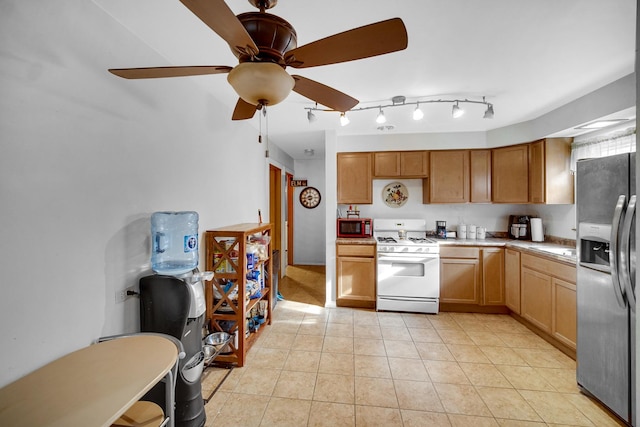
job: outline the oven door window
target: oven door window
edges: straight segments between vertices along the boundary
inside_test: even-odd
[[[379,269],[383,270],[386,275],[398,277],[425,277],[425,260],[422,258],[406,258],[402,259],[382,257],[378,261],[379,265]]]

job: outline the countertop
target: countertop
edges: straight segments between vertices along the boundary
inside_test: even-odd
[[[493,238],[479,239],[436,239],[440,246],[473,246],[480,247],[484,246],[491,247],[502,247],[519,250],[519,251],[549,258],[553,260],[573,265],[576,265],[576,247],[551,242],[537,242],[516,240],[505,238]],[[365,238],[337,238],[335,243],[340,244],[367,245],[376,245],[377,243],[373,237]]]
[[[564,245],[551,242],[537,242],[517,240],[502,238],[489,238],[481,240],[473,239],[438,239],[439,245],[444,246],[480,246],[503,247],[531,253],[535,255],[541,255],[554,260],[573,265],[576,265],[576,248],[572,246]]]

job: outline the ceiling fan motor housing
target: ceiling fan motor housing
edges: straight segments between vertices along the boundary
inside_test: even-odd
[[[275,15],[261,12],[248,12],[236,16],[240,21],[259,49],[259,53],[256,57],[252,57],[236,49],[232,49],[238,58],[240,63],[250,61],[267,62],[273,62],[285,66],[284,55],[287,51],[297,48],[297,35],[295,30],[292,25],[285,20]]]

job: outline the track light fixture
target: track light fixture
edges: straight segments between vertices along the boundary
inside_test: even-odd
[[[413,120],[417,120],[415,121],[421,120],[424,116],[424,114],[420,107],[418,102],[415,109],[413,112]]]
[[[483,118],[488,119],[493,119],[494,115],[493,105],[489,103],[488,105],[487,103],[487,108],[484,114]],[[483,98],[483,102],[485,100],[484,96]]]
[[[459,107],[458,102],[457,100],[456,102],[453,106],[452,110],[452,114],[453,118],[458,118],[464,115],[465,111]]]
[[[376,118],[376,122],[379,126],[387,122],[384,113],[383,108],[401,107],[401,106],[414,105],[416,106],[413,112],[413,119],[417,121],[424,117],[424,113],[420,107],[422,105],[436,103],[448,103],[453,104],[452,111],[452,117],[458,118],[465,114],[465,110],[461,108],[459,104],[465,103],[486,105],[486,109],[482,118],[491,119],[494,117],[494,111],[493,104],[486,101],[485,97],[482,97],[482,100],[458,99],[417,100],[412,102],[406,102],[405,96],[394,96],[391,100],[390,104],[356,108],[349,110],[349,112],[363,111],[365,110],[378,109],[379,112]],[[317,102],[314,107],[304,107],[307,111],[307,117],[310,123],[317,119],[313,113],[314,111],[333,112],[340,112],[340,124],[345,127],[351,121],[346,116],[346,112],[341,112],[332,109],[318,108]]]
[[[345,126],[349,124],[350,122],[349,118],[347,117],[345,112],[342,112],[340,115],[340,122],[341,126]]]

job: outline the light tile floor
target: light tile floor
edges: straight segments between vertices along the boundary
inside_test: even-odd
[[[435,315],[379,312],[341,308],[326,308],[289,301],[281,301],[275,309],[273,321],[249,352],[246,367],[233,369],[206,406],[207,426],[293,426],[412,426],[616,426],[621,425],[577,389],[575,378],[575,362],[509,316],[461,313],[442,313]],[[228,372],[221,371],[208,374],[208,381],[215,381]]]

